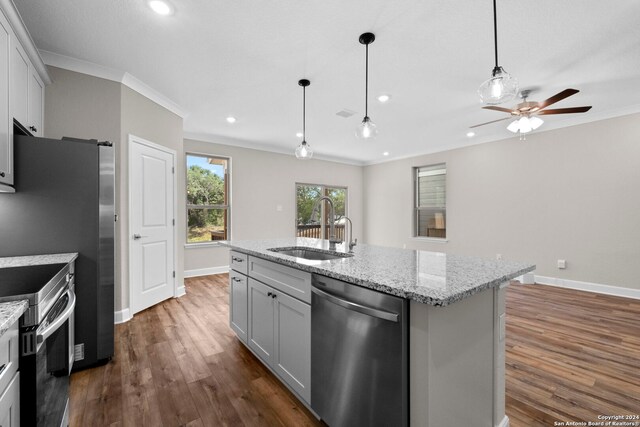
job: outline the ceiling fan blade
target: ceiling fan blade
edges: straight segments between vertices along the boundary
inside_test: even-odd
[[[583,107],[577,107],[567,108],[553,109],[540,111],[536,114],[542,115],[561,114],[579,113],[583,113],[588,111],[593,107],[589,106],[585,106]]]
[[[511,114],[514,111],[511,109],[501,107],[493,106],[484,106],[483,109],[493,110],[502,112],[506,112]]]
[[[506,120],[511,119],[513,118],[511,117],[506,117],[504,118],[495,120],[472,126],[470,126],[470,128],[474,128],[485,125],[489,124]]]
[[[545,108],[566,98],[575,94],[579,92],[579,90],[573,89],[565,89],[565,90],[557,94],[538,104],[538,108],[541,109]]]

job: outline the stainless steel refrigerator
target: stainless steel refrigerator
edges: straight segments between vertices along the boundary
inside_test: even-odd
[[[16,256],[71,252],[77,252],[75,286],[77,301],[75,315],[75,340],[77,357],[83,348],[84,359],[74,361],[74,371],[110,359],[114,352],[114,150],[110,143],[93,140],[62,139],[57,140],[18,135],[20,131],[16,126],[14,142],[15,193],[0,194],[0,256]]]

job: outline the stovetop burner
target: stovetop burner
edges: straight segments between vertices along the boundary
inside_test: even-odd
[[[59,264],[52,264],[15,267],[0,268],[0,297],[6,297],[20,295],[27,295],[36,293],[42,289],[58,272],[68,264],[61,263]]]

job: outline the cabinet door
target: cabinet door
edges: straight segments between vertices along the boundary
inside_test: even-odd
[[[30,76],[30,63],[26,54],[22,47],[15,37],[11,37],[11,68],[10,77],[11,81],[10,92],[11,101],[10,105],[11,111],[11,116],[17,120],[25,127],[29,127],[28,118],[29,80]]]
[[[229,283],[230,289],[229,293],[230,303],[229,305],[230,309],[230,326],[242,341],[247,342],[248,301],[247,296],[247,277],[241,274],[231,270],[229,274]]]
[[[0,397],[0,426],[5,427],[20,427],[20,373],[17,372],[9,385]]]
[[[44,85],[37,73],[37,72],[32,66],[29,78],[29,99],[28,108],[29,112],[27,128],[32,132],[34,136],[42,136],[43,132],[43,112],[44,90]]]
[[[309,304],[304,303],[281,292],[273,290],[276,294],[275,303],[275,347],[273,368],[282,379],[306,401],[310,403],[311,333],[311,308]]]
[[[11,119],[9,111],[9,68],[11,48],[10,44],[11,32],[9,24],[2,13],[0,11],[0,183],[13,184],[13,147]]]
[[[248,344],[267,364],[272,365],[274,346],[274,306],[273,289],[249,277],[248,282],[249,299],[248,334]]]

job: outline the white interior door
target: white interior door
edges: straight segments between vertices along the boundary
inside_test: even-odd
[[[175,245],[174,220],[174,176],[175,152],[130,135],[129,140],[129,226],[130,236],[129,254],[131,314],[141,311],[175,295],[174,250]]]

